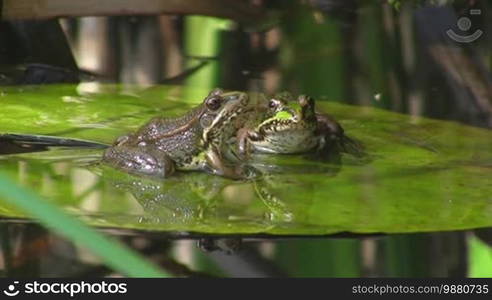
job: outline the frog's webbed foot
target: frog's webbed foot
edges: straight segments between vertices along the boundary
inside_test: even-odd
[[[316,150],[312,152],[305,154],[305,157],[309,159],[309,160],[326,162],[328,163],[339,164],[341,161],[341,152],[339,148],[333,143],[326,143],[322,141]]]
[[[320,139],[318,150],[319,153],[330,153],[334,152],[345,153],[358,157],[365,156],[365,151],[363,145],[358,141],[347,136],[344,132],[344,130],[339,123],[330,116],[326,114],[316,114],[318,128],[318,132]]]
[[[103,162],[124,171],[132,174],[156,177],[167,177],[174,173],[175,169],[175,163],[164,153],[148,149],[144,149],[122,146],[108,148],[103,155]]]
[[[345,135],[343,135],[343,136],[336,140],[337,147],[338,147],[341,152],[350,154],[356,157],[363,157],[367,155],[363,144],[355,139],[349,137]]]
[[[328,135],[321,137],[318,146],[314,152],[312,157],[317,160],[321,160],[328,161],[336,163],[340,162],[342,153],[345,153],[353,156],[357,158],[362,158],[367,155],[364,149],[364,146],[360,142],[345,135],[337,136]]]

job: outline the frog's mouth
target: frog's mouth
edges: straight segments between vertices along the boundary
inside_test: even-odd
[[[298,122],[291,119],[283,120],[276,119],[270,121],[266,124],[263,124],[260,129],[260,133],[265,134],[275,133],[279,132],[297,130],[303,129],[305,128],[304,124]]]
[[[291,131],[298,130],[309,129],[308,123],[304,122],[303,123],[304,117],[301,109],[296,109],[289,107],[285,107],[274,115],[271,119],[267,120],[260,125],[260,133],[267,134],[286,131]]]
[[[311,127],[310,124],[316,123],[315,116],[314,99],[308,96],[304,95],[300,95],[297,100],[292,102],[287,106],[284,107],[273,116],[270,121],[264,124],[266,130],[280,131],[287,130],[306,129]]]

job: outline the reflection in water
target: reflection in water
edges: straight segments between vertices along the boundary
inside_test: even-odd
[[[105,167],[102,176],[119,190],[130,193],[144,209],[145,214],[138,222],[143,223],[160,223],[166,228],[171,229],[177,225],[181,228],[197,228],[211,226],[220,232],[220,226],[228,226],[227,223],[254,223],[268,227],[291,222],[296,219],[295,213],[289,206],[289,201],[282,200],[282,194],[276,194],[278,186],[282,187],[288,179],[290,185],[300,185],[306,198],[312,198],[308,194],[311,189],[303,182],[292,181],[296,173],[318,173],[324,176],[333,176],[339,168],[340,164],[320,165],[313,167],[292,164],[288,157],[283,161],[259,154],[254,165],[263,174],[254,180],[244,181],[235,181],[204,173],[192,172],[179,173],[164,180],[160,180],[134,176]],[[292,177],[281,176],[288,172]],[[254,207],[261,202],[263,207]]]

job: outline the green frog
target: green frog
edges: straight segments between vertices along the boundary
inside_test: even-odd
[[[292,154],[313,152],[325,156],[331,152],[346,152],[358,155],[362,153],[362,148],[360,144],[346,136],[341,125],[330,116],[316,112],[315,107],[315,100],[311,97],[302,94],[295,101],[289,93],[284,92],[271,97],[267,102],[267,107],[262,114],[257,114],[256,123],[252,122],[239,129],[237,135],[237,147],[240,155],[247,157],[252,153]]]
[[[248,176],[246,170],[237,163],[231,164],[226,157],[227,148],[226,141],[236,134],[236,122],[247,114],[249,99],[248,94],[241,92],[225,92],[219,89],[213,89],[201,104],[183,116],[176,118],[168,118],[156,117],[140,128],[135,133],[118,138],[114,144],[106,150],[103,156],[103,162],[117,168],[133,174],[157,177],[168,177],[177,170],[202,170],[213,174],[235,179],[240,179]]]

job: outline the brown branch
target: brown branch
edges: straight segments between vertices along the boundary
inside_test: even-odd
[[[228,0],[82,0],[4,0],[1,19],[6,20],[43,19],[62,17],[129,15],[181,14],[191,14],[212,16],[232,19],[243,22],[254,22],[264,17],[262,9],[258,6],[254,6],[245,1],[238,0],[234,1]]]

